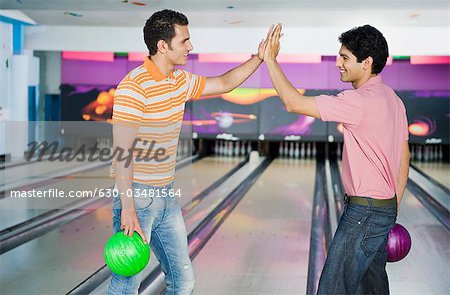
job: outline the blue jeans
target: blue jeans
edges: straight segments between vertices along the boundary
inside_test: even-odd
[[[135,198],[135,205],[136,211],[141,227],[147,238],[150,242],[150,246],[153,252],[151,258],[156,257],[160,263],[162,269],[165,274],[166,288],[165,294],[192,294],[195,281],[191,262],[189,257],[186,230],[180,207],[178,203],[177,196],[171,197],[170,196],[162,197],[161,193],[157,194],[161,197],[145,198]],[[108,294],[118,294],[122,295],[129,294],[138,294],[138,289],[142,279],[142,272],[134,276],[126,277],[113,274],[110,283]],[[113,229],[114,233],[120,231],[121,220],[120,197],[115,197],[113,203]],[[165,189],[169,190],[173,188],[172,183],[166,187],[153,187],[137,183],[133,183],[133,191],[142,194],[145,189],[147,192]]]
[[[389,286],[387,274],[385,270],[387,259],[386,242],[387,244],[387,236],[391,228],[395,225],[397,214],[397,205],[380,207],[376,207],[372,205],[367,206],[351,204],[346,204],[344,211],[329,250],[319,283],[317,294],[389,294]]]

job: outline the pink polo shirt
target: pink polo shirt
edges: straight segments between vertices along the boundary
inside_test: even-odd
[[[392,198],[396,192],[397,181],[403,144],[408,140],[408,127],[405,107],[401,100],[390,87],[383,83],[381,76],[374,76],[357,89],[344,91],[335,96],[321,95],[316,97],[316,103],[322,120],[339,122],[343,124],[344,147],[342,157],[342,179],[345,190],[348,195],[369,197],[379,199]]]

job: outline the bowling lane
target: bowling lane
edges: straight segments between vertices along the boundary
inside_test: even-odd
[[[109,176],[110,166],[105,167],[71,175],[57,182],[35,188],[36,191],[47,192],[51,190],[58,190],[63,192],[66,197],[60,198],[44,198],[12,197],[9,195],[0,200],[0,229],[4,229],[27,220],[51,210],[60,208],[64,209],[73,204],[86,201],[86,198],[68,197],[70,191],[89,191],[93,192],[97,189],[107,188],[113,186],[114,182]]]
[[[210,156],[212,157],[207,157],[195,162],[190,166],[177,171],[174,183],[174,187],[181,187],[181,191],[182,195],[180,199],[180,206],[182,207],[186,204],[191,201],[192,197],[200,193],[214,182],[236,166],[246,158],[242,157],[218,157]],[[183,191],[189,194],[185,198],[184,196]]]
[[[390,281],[391,294],[427,294],[442,295],[447,294],[450,289],[449,273],[450,257],[450,234],[440,222],[408,191],[406,191],[401,203],[399,216],[397,222],[405,226],[408,230],[412,238],[412,247],[410,252],[407,257],[400,261],[395,263],[388,263],[387,270]]]
[[[313,198],[316,164],[315,160],[276,159],[261,176],[199,254],[193,261],[196,278],[196,295],[211,294],[306,294],[311,222],[311,213]]]
[[[69,197],[61,198],[15,198],[7,197],[0,200],[0,230],[4,229],[44,213],[52,209],[62,208],[66,208],[70,205],[85,201],[83,198],[73,198]],[[70,176],[64,180],[37,188],[36,190],[43,191],[49,191],[50,189],[62,191],[67,195],[71,191],[77,191],[81,190],[94,192],[97,187],[97,189],[108,188],[114,185],[114,181],[109,176],[109,172],[110,166]],[[223,158],[208,157],[203,160],[201,165],[199,161],[193,163],[192,167],[184,167],[187,169],[180,169],[177,173],[177,178],[175,184],[185,182],[185,189],[187,193],[191,191],[195,195],[202,191],[211,183],[222,175],[221,170],[216,170],[212,169],[210,174],[205,175],[205,181],[200,180],[200,183],[195,183],[199,180],[190,178],[193,170],[197,171],[198,167],[208,170],[211,167],[219,166],[226,170],[243,160],[243,158],[235,158],[221,157]],[[180,204],[184,205],[184,198],[181,198]],[[189,189],[186,185],[190,182]]]
[[[75,161],[65,162],[56,161],[52,162],[48,161],[39,161],[37,162],[31,162],[27,164],[8,168],[0,170],[0,178],[2,181],[0,185],[1,190],[5,187],[9,189],[25,185],[55,177],[66,175],[69,173],[68,170],[79,169],[87,166],[88,165],[100,165],[101,161],[90,162],[86,161],[82,162]]]
[[[110,204],[44,235],[0,256],[0,265],[8,265],[8,271],[0,272],[0,283],[3,294],[59,294],[66,293],[98,269],[104,265],[103,256],[103,247],[111,233],[111,213]],[[242,160],[241,158],[220,158],[208,157],[177,171],[176,182],[182,193],[180,200],[181,205],[190,201],[193,195],[191,192],[201,191],[230,170]]]
[[[448,188],[450,188],[450,176],[449,178],[450,170],[450,164],[448,163],[424,162],[417,162],[419,161],[412,163],[421,170],[432,178]]]

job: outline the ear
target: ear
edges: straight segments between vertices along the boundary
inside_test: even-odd
[[[166,53],[168,49],[168,44],[163,40],[159,40],[157,43],[157,47],[159,52],[164,53]]]
[[[373,58],[370,56],[368,57],[364,60],[362,61],[363,65],[363,69],[365,70],[369,70],[372,69],[373,62]]]

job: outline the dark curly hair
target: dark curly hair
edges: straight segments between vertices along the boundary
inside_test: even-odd
[[[170,47],[171,41],[175,34],[175,25],[180,25],[184,26],[188,25],[188,21],[187,17],[183,14],[172,10],[165,9],[154,13],[151,17],[147,20],[143,30],[145,43],[147,46],[150,56],[157,54],[157,44],[159,40],[163,40],[169,44]]]
[[[389,55],[387,42],[382,33],[375,28],[369,25],[366,25],[354,28],[346,32],[342,33],[339,37],[339,42],[355,55],[359,63],[368,57],[371,56],[373,60],[372,70],[372,74],[377,74],[382,71],[387,61]]]

